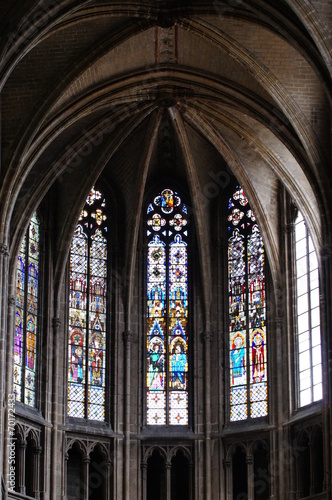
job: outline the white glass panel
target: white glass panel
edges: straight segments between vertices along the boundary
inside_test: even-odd
[[[313,384],[316,385],[322,382],[322,374],[321,365],[318,365],[313,367]]]
[[[311,390],[309,389],[307,389],[301,392],[300,393],[300,405],[303,406],[304,406],[311,403]]]
[[[298,296],[297,307],[297,312],[299,315],[303,313],[308,311],[308,294],[305,294],[299,297]]]
[[[319,345],[312,349],[312,356],[313,366],[320,364],[321,364],[321,346]]]
[[[297,223],[295,227],[296,241],[298,241],[305,237],[306,235],[306,228],[304,223],[302,220],[302,223]]]
[[[308,279],[307,275],[305,275],[298,279],[297,280],[297,290],[298,294],[302,294],[307,293],[308,289]]]
[[[315,250],[312,239],[309,235],[308,237],[309,243],[309,253],[314,252],[315,252]]]
[[[309,280],[310,278],[310,289],[314,289],[319,287],[319,282],[318,271],[317,269],[311,272],[310,273]]]
[[[318,262],[317,257],[315,252],[311,252],[309,255],[309,263],[310,271],[312,271],[318,268]]]
[[[310,352],[308,351],[304,351],[306,352],[301,353],[299,357],[299,365],[300,371],[303,371],[309,368],[310,368]]]
[[[308,317],[308,313],[301,314],[303,315],[298,316],[298,333],[302,333],[308,330],[309,326]]]
[[[301,239],[303,240],[299,240],[296,244],[296,258],[297,260],[307,255],[307,250],[306,239]]]
[[[306,256],[297,260],[296,265],[297,273],[297,277],[300,277],[306,274],[307,272],[307,260]]]
[[[309,369],[302,372],[300,374],[300,390],[303,391],[303,390],[308,388],[311,387],[311,373],[310,369]]]
[[[319,289],[317,288],[313,290],[312,289],[310,296],[311,308],[319,307]]]
[[[321,341],[320,328],[319,326],[312,330],[312,346],[320,345]]]
[[[309,337],[309,333],[308,331],[303,334],[299,335],[299,351],[300,353],[310,349]]]
[[[322,399],[323,395],[322,394],[322,384],[318,384],[313,387],[313,397],[314,401],[318,401],[318,400]]]
[[[320,323],[320,315],[319,306],[311,311],[311,324],[312,328],[317,327]]]

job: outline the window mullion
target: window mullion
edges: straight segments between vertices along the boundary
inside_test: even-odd
[[[170,355],[169,350],[170,334],[169,330],[170,326],[170,317],[169,319],[170,311],[169,302],[170,296],[169,291],[170,279],[169,275],[170,271],[170,264],[169,259],[170,255],[168,238],[166,238],[166,291],[166,344],[165,348],[166,356],[165,362],[166,366],[166,389],[165,393],[166,401],[166,422],[168,427],[170,424],[170,409],[169,405],[170,395],[170,378],[171,376],[169,366],[169,357]]]
[[[92,231],[88,230],[88,240],[87,245],[88,243],[87,254],[87,288],[86,295],[87,293],[86,302],[86,338],[85,361],[86,365],[85,380],[85,418],[88,419],[88,408],[89,386],[89,348],[90,326],[90,303],[89,305],[90,299],[90,260],[91,238],[91,232]]]
[[[248,233],[246,230],[245,241],[245,263],[246,267],[245,278],[246,307],[246,312],[245,316],[246,322],[246,345],[247,367],[247,398],[247,418],[250,419],[250,371],[251,367],[250,362],[250,340],[249,331],[250,327],[249,322],[249,272],[248,249]]]
[[[310,380],[311,398],[311,402],[315,401],[314,400],[313,385],[313,359],[312,336],[312,332],[311,309],[311,289],[310,270],[310,266],[309,243],[309,235],[306,227],[306,249],[307,271],[308,295],[308,321],[309,335],[310,369]]]

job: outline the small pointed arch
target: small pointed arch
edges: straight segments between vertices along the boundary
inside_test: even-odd
[[[263,440],[258,440],[253,443],[250,454],[251,454],[253,458],[254,488],[254,496],[255,500],[268,500],[270,493],[270,483],[271,479],[270,477],[269,454],[269,448],[267,442]]]
[[[177,447],[172,451],[171,466],[171,496],[172,500],[190,500],[191,496],[191,466],[190,455],[187,450],[183,447]]]
[[[82,500],[84,493],[83,488],[84,483],[83,478],[83,460],[87,457],[86,452],[86,447],[84,443],[77,439],[73,439],[68,443],[66,456],[67,460],[67,500]]]
[[[164,450],[160,447],[154,447],[149,450],[146,462],[147,464],[147,500],[166,500],[167,485],[166,468],[166,455]]]
[[[40,233],[40,220],[35,211],[29,222],[21,243],[17,258],[16,279],[15,316],[14,349],[14,371],[13,376],[14,388],[14,392],[16,400],[32,407],[38,406],[38,400],[37,396],[38,386],[38,357],[40,334],[40,246],[41,242]]]
[[[231,460],[232,468],[232,482],[233,498],[247,498],[248,492],[248,484],[247,461],[247,455],[246,450],[244,445],[237,444],[234,448]]]
[[[88,479],[89,489],[89,500],[98,500],[106,498],[106,486],[108,478],[109,470],[109,455],[105,445],[98,443],[94,443],[89,449],[89,475]]]
[[[298,493],[299,491],[300,498],[310,496],[311,474],[311,468],[310,445],[310,433],[307,429],[303,429],[299,434],[296,441],[296,454],[297,458],[296,463],[297,489]]]
[[[25,441],[26,437],[24,427],[19,423],[18,422],[15,426],[15,437],[16,439],[19,443],[23,443]]]

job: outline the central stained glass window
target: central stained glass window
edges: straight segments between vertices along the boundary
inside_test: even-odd
[[[265,255],[262,237],[253,212],[250,207],[248,199],[241,187],[237,186],[229,201],[228,210],[228,273],[229,295],[229,348],[230,370],[230,421],[237,421],[266,416],[267,412],[267,373],[265,312],[266,308],[265,297]]]
[[[177,193],[168,188],[157,195],[148,206],[147,215],[147,348],[146,380],[147,384],[147,425],[188,425],[188,419],[188,251],[187,209]]]
[[[92,188],[81,214],[73,236],[70,255],[70,294],[69,319],[68,372],[68,416],[101,421],[105,421],[105,382],[107,301],[106,303],[107,283],[107,260],[108,218],[106,214],[106,202],[101,192]]]

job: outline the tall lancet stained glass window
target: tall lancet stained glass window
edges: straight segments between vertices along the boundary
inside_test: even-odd
[[[232,196],[229,200],[228,213],[228,274],[229,296],[229,351],[230,373],[230,421],[237,421],[266,416],[267,412],[267,344],[265,320],[266,305],[265,298],[265,268],[264,247],[261,234],[253,212],[250,207],[247,197],[241,187],[237,186]]]
[[[39,282],[39,266],[40,246],[39,223],[35,213],[30,221],[19,251],[17,262],[17,283],[15,317],[14,369],[14,392],[16,400],[24,403],[29,406],[36,407],[36,378],[37,356],[38,308]]]
[[[75,230],[71,245],[70,258],[69,326],[68,363],[68,416],[101,421],[105,421],[105,374],[106,352],[107,288],[107,262],[108,218],[105,198],[99,190],[93,188],[88,196]]]
[[[299,211],[295,223],[295,242],[297,297],[297,329],[299,392],[299,406],[304,406],[318,400],[322,399],[322,371],[321,348],[320,311],[318,260],[313,244],[312,240],[309,234],[304,220],[302,215]]]
[[[147,351],[146,371],[147,393],[147,425],[188,425],[188,227],[187,210],[179,195],[167,187],[154,198],[148,207],[147,214],[147,337],[146,341]]]

